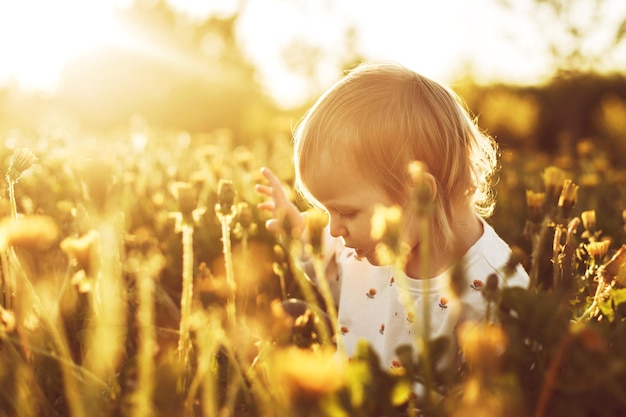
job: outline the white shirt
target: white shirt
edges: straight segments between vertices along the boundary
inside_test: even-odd
[[[451,269],[434,278],[417,280],[409,278],[391,266],[373,266],[366,260],[357,258],[353,249],[344,247],[339,239],[332,239],[335,246],[327,246],[327,252],[333,259],[327,259],[328,277],[338,299],[338,324],[347,357],[353,356],[359,339],[367,341],[378,354],[383,368],[398,366],[395,350],[400,345],[414,345],[416,333],[421,331],[424,306],[428,306],[430,314],[430,340],[443,336],[452,337],[458,324],[462,321],[471,320],[479,321],[484,319],[487,305],[481,292],[488,276],[494,272],[499,278],[499,286],[528,286],[529,276],[519,264],[511,276],[505,277],[503,267],[509,258],[511,252],[509,247],[482,218],[484,233],[462,258],[463,275],[465,290],[457,299],[450,287]],[[408,290],[412,311],[405,309],[400,297],[403,289]]]

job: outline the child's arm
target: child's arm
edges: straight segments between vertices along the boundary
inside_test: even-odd
[[[256,184],[255,189],[257,192],[270,198],[271,199],[257,205],[259,209],[272,212],[272,218],[266,221],[266,228],[273,233],[278,233],[284,230],[284,223],[290,224],[291,230],[286,232],[290,233],[293,238],[300,238],[304,230],[305,224],[304,214],[288,199],[287,195],[280,182],[280,181],[270,169],[264,167],[260,171],[268,181],[269,185]]]

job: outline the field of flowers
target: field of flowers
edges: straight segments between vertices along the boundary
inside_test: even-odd
[[[400,350],[398,367],[384,370],[366,344],[350,361],[335,354],[333,311],[324,282],[312,283],[293,261],[304,252],[315,255],[320,249],[316,243],[303,247],[286,236],[273,236],[264,230],[265,215],[255,208],[262,198],[253,191],[262,165],[272,167],[290,192],[292,178],[290,139],[287,134],[237,147],[229,131],[220,130],[204,135],[170,132],[130,132],[104,138],[75,137],[43,131],[37,139],[6,138],[1,155],[7,186],[0,203],[0,417],[193,416],[453,416],[618,417],[626,413],[626,171],[612,165],[607,155],[598,152],[591,139],[581,140],[572,155],[531,159],[515,152],[503,152],[494,227],[515,249],[510,265],[522,262],[531,275],[531,289],[501,289],[489,282],[479,289],[490,304],[490,321],[476,337],[460,339],[464,362],[452,370],[436,367],[438,355],[444,355],[445,340],[431,341],[428,360],[417,357],[409,345]],[[408,394],[415,380],[429,386],[428,401],[419,403]],[[311,236],[317,236],[321,225],[311,221]]]

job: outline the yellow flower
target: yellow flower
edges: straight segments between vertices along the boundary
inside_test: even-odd
[[[399,257],[403,256],[402,237],[402,211],[401,207],[396,205],[390,206],[377,205],[374,209],[374,213],[371,220],[371,227],[370,234],[373,240],[379,240],[376,250],[376,254],[380,261],[386,264],[392,263]]]
[[[61,250],[82,269],[89,270],[93,259],[92,255],[96,249],[96,245],[99,243],[100,237],[99,232],[92,230],[80,237],[68,237],[62,240],[60,244]]]
[[[550,166],[545,168],[542,175],[547,196],[547,201],[551,204],[557,202],[565,181],[566,180],[566,176],[565,172],[561,169],[555,166]]]
[[[596,227],[596,214],[595,210],[586,210],[588,211],[583,211],[581,214],[581,219],[584,227],[586,231],[592,233],[595,231]]]
[[[306,211],[306,232],[309,238],[310,247],[313,254],[321,254],[323,251],[323,242],[324,230],[328,222],[328,218],[326,214],[320,210],[314,208]]]
[[[332,350],[315,350],[297,348],[293,346],[276,351],[272,359],[272,373],[279,383],[286,391],[290,397],[294,396],[310,398],[315,398],[335,392],[345,386],[346,380],[345,368]]]
[[[9,217],[3,218],[0,222],[0,250],[4,250],[9,246],[18,246],[43,250],[48,249],[57,238],[59,233],[57,225],[50,217],[41,215],[31,215],[19,217],[16,221]]]
[[[593,241],[586,244],[585,243],[585,247],[590,256],[597,260],[602,260],[606,255],[608,251],[610,244],[610,240],[603,240],[601,241]]]
[[[535,223],[541,223],[542,220],[545,214],[545,209],[546,193],[540,192],[535,192],[530,190],[526,190],[526,198],[528,214],[528,219]]]
[[[374,209],[374,213],[371,220],[371,229],[370,234],[373,240],[384,240],[388,242],[398,242],[400,238],[402,218],[402,211],[400,206],[396,205],[392,206],[376,205]]]
[[[572,209],[575,205],[577,201],[577,196],[579,187],[570,180],[568,178],[564,183],[559,199],[558,203],[559,213],[562,219],[566,219],[569,218]]]
[[[483,372],[488,373],[498,370],[501,358],[505,351],[507,346],[507,340],[505,332],[500,326],[492,324],[487,325],[471,321],[467,321],[459,325],[458,333],[460,346],[470,367]]]

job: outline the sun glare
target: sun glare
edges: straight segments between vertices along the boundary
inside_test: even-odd
[[[58,76],[64,65],[76,55],[94,48],[105,45],[126,43],[127,39],[115,16],[115,9],[109,1],[101,1],[59,0],[54,2],[45,0],[19,0],[21,1],[0,2],[0,83],[17,83],[20,88],[53,91],[58,80]],[[123,6],[124,2],[116,1],[116,5]]]

